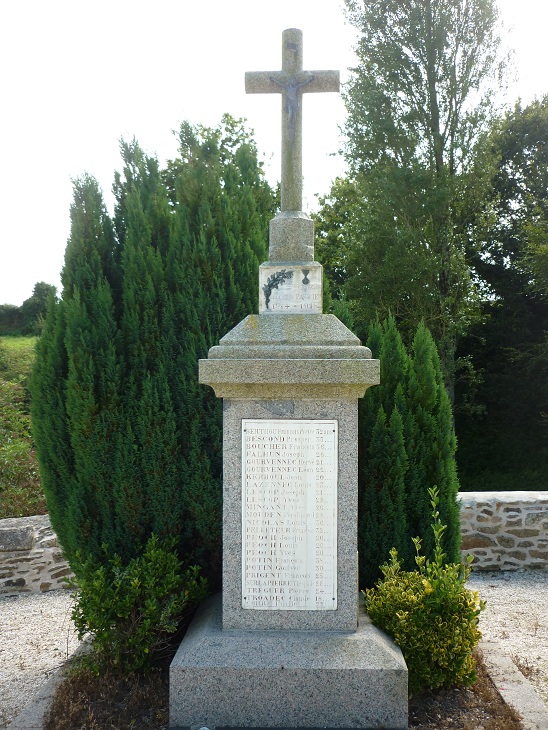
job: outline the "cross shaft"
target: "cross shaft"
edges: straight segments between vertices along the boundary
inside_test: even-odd
[[[269,72],[246,72],[245,77],[246,93],[280,93],[282,97],[282,134],[281,211],[302,211],[302,94],[318,92],[339,92],[339,71],[303,71],[303,35],[300,29],[288,29],[282,33],[282,70]]]

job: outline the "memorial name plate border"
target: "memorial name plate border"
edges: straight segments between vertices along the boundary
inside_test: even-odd
[[[313,263],[308,266],[305,264],[297,266],[289,265],[270,265],[262,264],[259,271],[260,296],[259,301],[259,313],[301,313],[322,314],[322,269],[320,265]]]
[[[278,611],[331,611],[337,609],[337,513],[338,483],[338,421],[330,419],[251,419],[242,419],[242,609]]]

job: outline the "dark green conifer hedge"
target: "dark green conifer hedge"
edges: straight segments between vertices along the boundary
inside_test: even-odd
[[[101,561],[102,545],[127,561],[141,553],[152,532],[160,537],[177,536],[180,554],[201,564],[210,579],[219,577],[221,549],[221,405],[211,389],[197,384],[198,361],[229,329],[257,307],[258,264],[266,258],[268,222],[274,213],[275,197],[263,177],[254,144],[241,123],[225,115],[217,129],[181,125],[179,156],[163,169],[134,142],[120,145],[124,166],[114,183],[116,205],[113,218],[108,215],[97,181],[86,175],[75,182],[71,229],[62,276],[63,291],[59,302],[52,298],[39,344],[32,382],[32,418],[50,519],[71,565],[78,572],[77,552]]]
[[[447,526],[443,536],[443,550],[449,563],[460,562],[460,518],[457,497],[459,487],[455,459],[456,446],[450,402],[443,383],[437,348],[427,328],[422,324],[418,327],[410,353],[406,351],[393,318],[389,318],[382,323],[375,323],[370,326],[367,342],[374,356],[381,359],[381,384],[371,389],[360,403],[359,430],[359,525],[360,587],[370,587],[381,575],[379,566],[388,560],[390,548],[395,547],[407,571],[415,568],[412,538],[421,537],[426,557],[432,558],[435,545],[431,525],[429,489],[438,488],[440,520]]]

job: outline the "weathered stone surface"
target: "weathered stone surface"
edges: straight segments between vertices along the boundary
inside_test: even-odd
[[[34,547],[35,541],[35,532],[32,526],[24,525],[20,526],[12,525],[0,527],[0,551],[10,552],[15,551],[25,551],[30,550]],[[13,522],[13,520],[4,520],[3,522]]]
[[[517,537],[538,537],[540,533],[539,529],[516,528],[512,528],[507,530],[508,533]]]
[[[314,255],[314,222],[302,212],[296,211],[283,211],[270,221],[269,242],[269,262],[312,262]]]
[[[311,399],[356,398],[363,397],[367,388],[379,382],[379,371],[378,360],[364,359],[342,360],[278,360],[230,360],[200,360],[199,369],[199,381],[214,388],[217,397],[240,399]]]
[[[0,551],[0,593],[27,592],[38,592],[67,587],[64,581],[64,576],[70,575],[70,570],[58,546],[58,540],[52,529],[47,515],[20,518],[12,518],[5,520],[0,520],[0,530],[20,530],[27,536],[26,543],[31,548],[23,550]]]
[[[511,551],[507,553],[509,557],[515,559],[516,561],[523,562],[526,560],[527,555],[525,552],[521,551]]]
[[[513,548],[515,545],[515,539],[511,537],[509,537],[505,535],[502,535],[497,537],[497,543],[503,547],[508,548]]]
[[[537,513],[528,514],[525,518],[525,525],[528,526],[536,525],[540,526],[544,529],[548,529],[548,513],[535,512]]]
[[[481,525],[477,527],[478,532],[488,535],[489,534],[497,534],[499,530],[497,526],[491,526]]]
[[[213,386],[217,397],[248,400],[261,399],[291,400],[298,399],[362,398],[368,386],[379,383],[379,361],[371,359],[370,349],[361,346],[359,339],[334,316],[319,314],[267,314],[248,316],[220,340],[219,346],[210,349],[207,360],[199,361],[199,382]]]
[[[212,727],[363,728],[408,728],[407,670],[400,650],[362,614],[357,630],[351,632],[222,630],[220,601],[214,597],[203,604],[179,649],[170,669],[170,725],[181,727]]]
[[[262,345],[271,346],[290,345],[305,348],[301,357],[306,357],[306,346],[321,347],[332,346],[359,347],[363,357],[371,357],[370,349],[362,347],[359,338],[334,316],[327,314],[273,314],[267,315],[249,315],[221,339],[219,346],[210,349],[208,357],[231,357],[222,349],[226,346],[244,345],[248,347]]]
[[[473,550],[479,548],[492,546],[497,545],[495,541],[485,536],[477,534],[472,534],[462,538],[461,549],[465,551]]]
[[[548,492],[514,492],[477,492],[461,494],[461,524],[463,556],[469,553],[473,556],[475,570],[514,570],[527,568],[548,569]],[[479,534],[485,538],[489,535],[494,540],[492,545],[483,545],[477,540]]]

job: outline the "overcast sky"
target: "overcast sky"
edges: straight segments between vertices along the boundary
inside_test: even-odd
[[[354,61],[355,31],[345,23],[341,0],[229,0],[157,0],[153,3],[131,0],[0,0],[0,143],[2,147],[0,176],[0,303],[20,304],[30,296],[37,280],[60,286],[59,276],[70,226],[71,180],[86,171],[97,178],[112,210],[111,187],[115,170],[121,169],[118,140],[136,138],[148,154],[156,154],[162,162],[177,155],[174,132],[183,120],[215,127],[224,112],[247,118],[272,183],[279,179],[280,103],[279,95],[245,95],[244,72],[250,70],[279,70],[281,63],[281,32],[292,26],[304,30],[304,69],[340,69],[343,84]],[[303,106],[303,162],[305,209],[314,208],[317,194],[326,194],[334,177],[345,169],[337,153],[341,143],[339,129],[344,121],[344,106],[338,94],[307,94]],[[548,92],[546,65],[546,28],[548,24],[547,0],[498,0],[513,48],[518,79],[509,91],[509,103],[521,96],[525,103]]]

